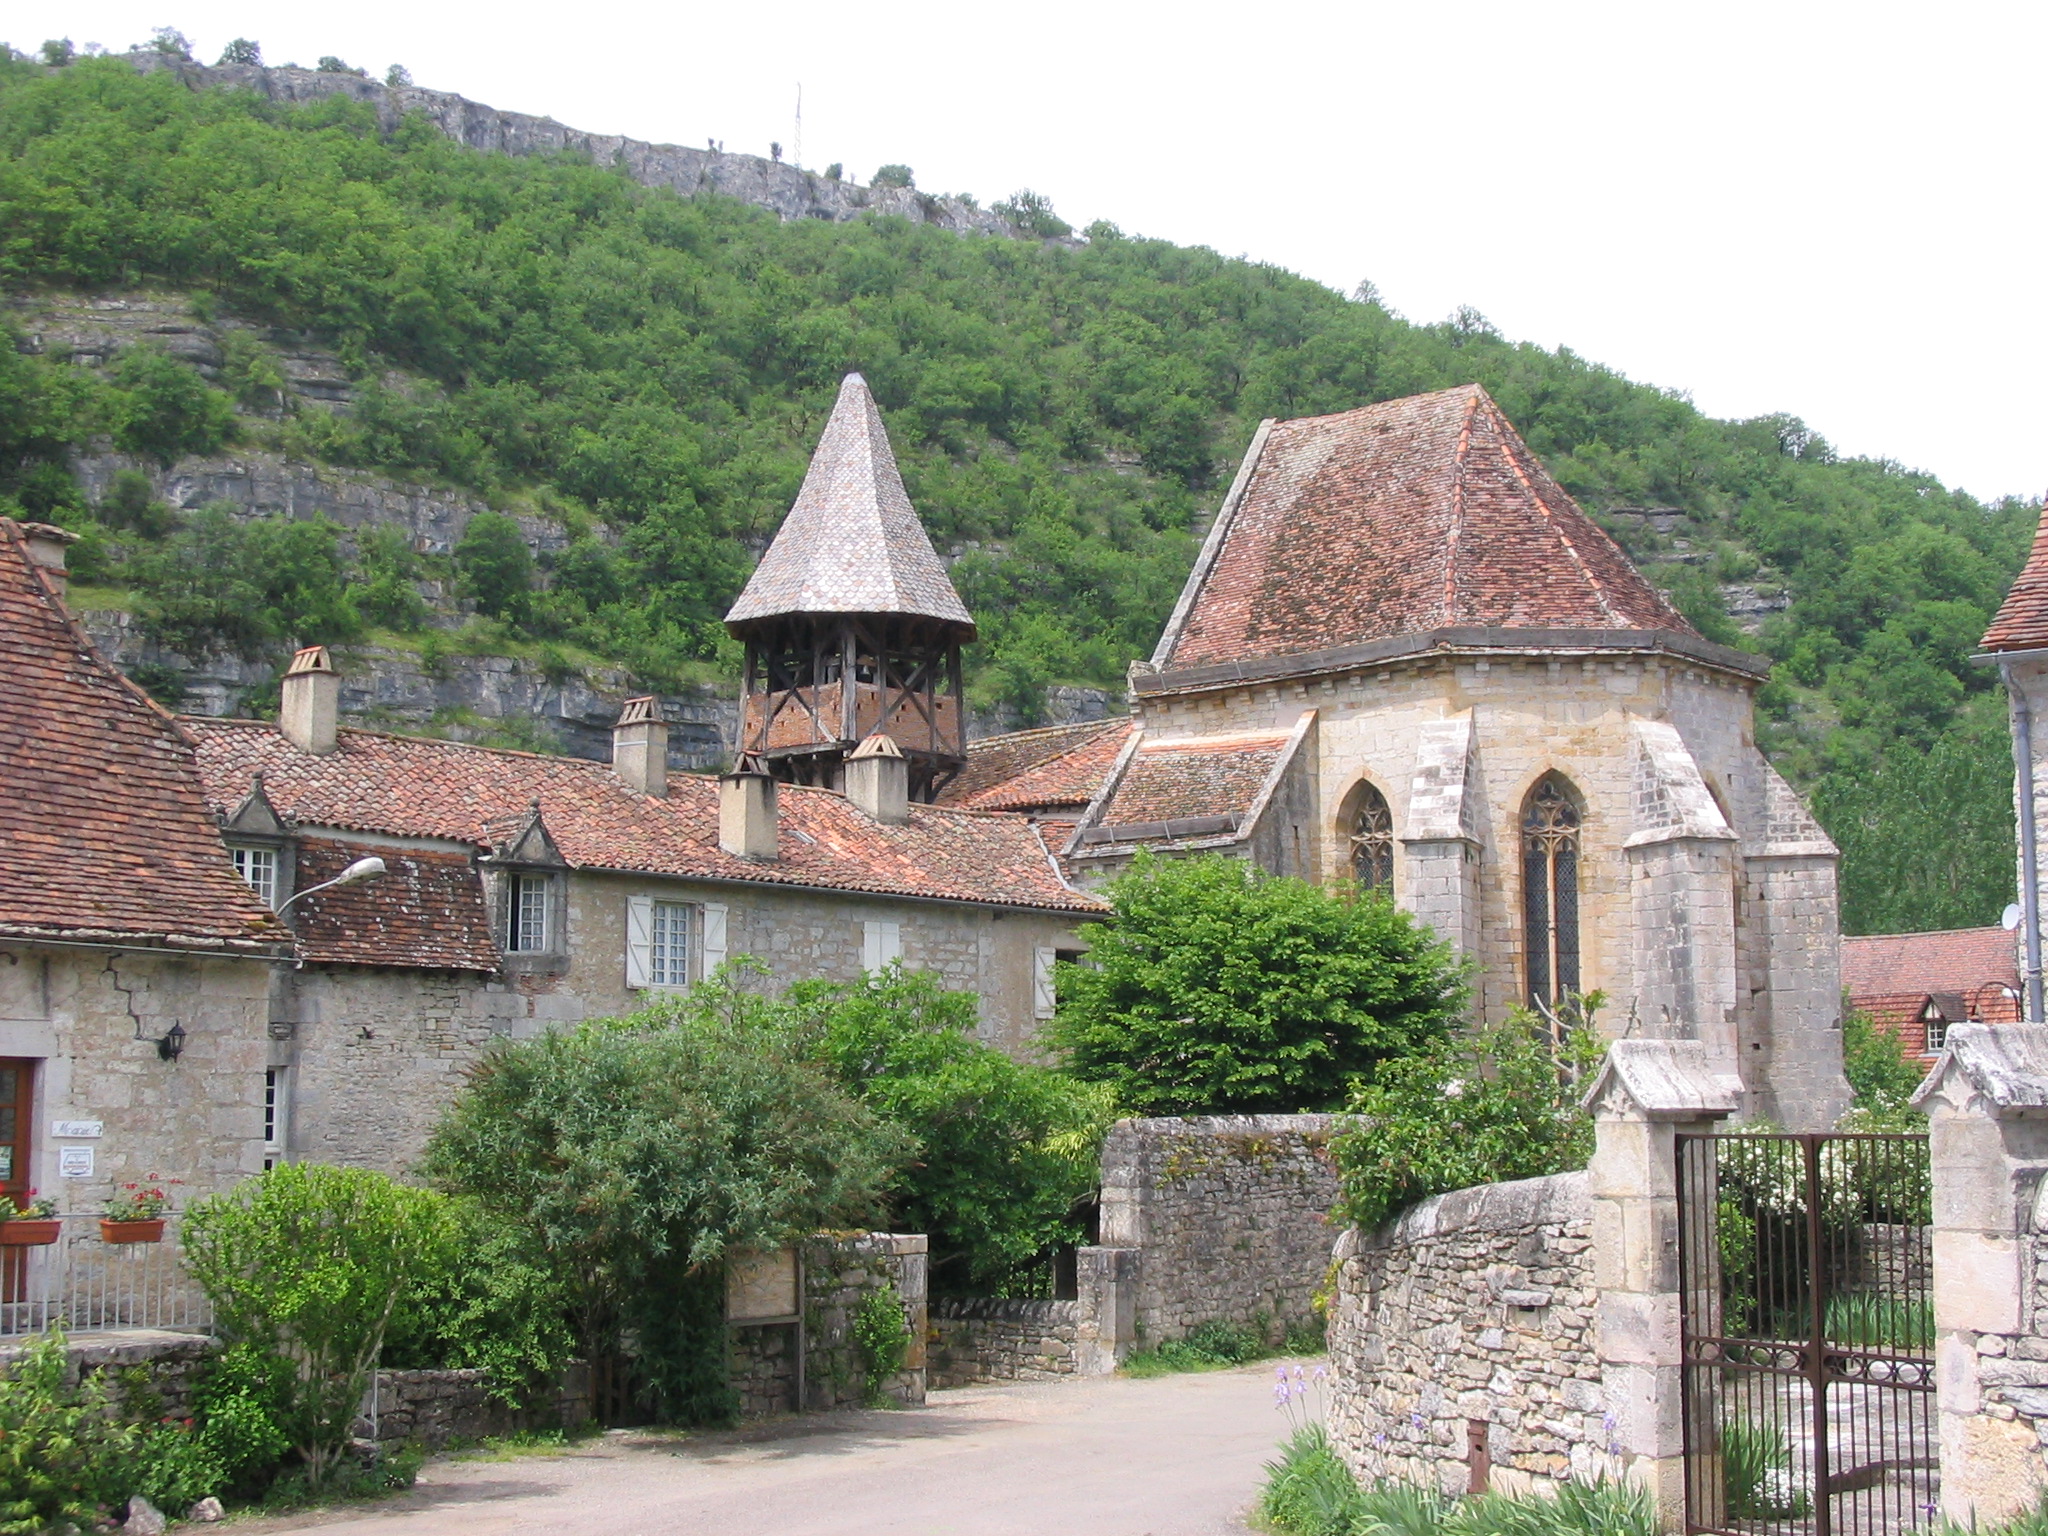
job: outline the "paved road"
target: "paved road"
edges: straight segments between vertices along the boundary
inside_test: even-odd
[[[754,1536],[1044,1536],[1045,1531],[1084,1529],[1092,1536],[1239,1536],[1262,1471],[1286,1425],[1271,1403],[1271,1365],[1139,1381],[1107,1378],[978,1387],[937,1393],[924,1409],[812,1416],[724,1434],[669,1438],[620,1431],[571,1452],[498,1461],[454,1460],[431,1464],[413,1492],[388,1502],[317,1515],[235,1523],[237,1534],[331,1528],[334,1536]]]

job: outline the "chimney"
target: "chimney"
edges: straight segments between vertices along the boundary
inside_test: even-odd
[[[613,730],[613,767],[619,778],[638,793],[658,798],[666,796],[667,726],[662,717],[659,700],[651,695],[626,700]]]
[[[26,522],[19,525],[23,535],[29,561],[41,570],[59,598],[63,598],[67,590],[67,547],[79,538],[78,534],[46,523]]]
[[[283,681],[280,726],[283,735],[302,751],[322,755],[332,752],[336,745],[339,681],[326,647],[314,645],[297,651]]]
[[[722,776],[719,782],[719,840],[722,851],[748,860],[773,861],[779,857],[777,783],[762,769],[758,758],[743,754],[733,772]]]
[[[908,765],[901,750],[889,735],[878,731],[865,740],[849,755],[844,768],[844,793],[849,801],[874,821],[897,826],[908,821]]]

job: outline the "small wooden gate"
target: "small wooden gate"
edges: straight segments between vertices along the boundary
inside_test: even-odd
[[[1880,1536],[1934,1526],[1937,1509],[1928,1149],[1925,1135],[1725,1135],[1678,1136],[1678,1207],[1686,1530],[1752,1536]]]

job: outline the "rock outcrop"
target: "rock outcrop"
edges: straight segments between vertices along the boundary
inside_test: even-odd
[[[1027,231],[964,198],[926,194],[911,188],[863,186],[757,156],[662,144],[582,131],[547,118],[500,110],[453,94],[408,85],[390,86],[350,73],[267,66],[209,66],[144,49],[125,56],[140,71],[168,70],[195,88],[220,87],[247,90],[281,103],[303,103],[344,95],[370,105],[387,131],[411,113],[421,114],[448,137],[475,149],[518,155],[568,153],[586,156],[595,164],[616,166],[644,185],[670,188],[684,195],[711,191],[773,211],[785,221],[812,217],[844,223],[872,210],[966,234],[1031,239]]]

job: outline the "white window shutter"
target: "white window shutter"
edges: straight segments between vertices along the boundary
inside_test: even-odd
[[[727,954],[728,909],[725,905],[706,903],[702,910],[701,978],[710,978],[724,962]]]
[[[868,919],[863,924],[863,948],[862,969],[872,975],[882,969],[882,923]]]
[[[653,897],[644,895],[629,895],[627,899],[625,961],[626,985],[630,988],[644,988],[650,986],[653,932]]]
[[[1040,947],[1034,951],[1033,983],[1034,1018],[1048,1019],[1054,1016],[1056,1009],[1055,970],[1057,951],[1051,948]]]

